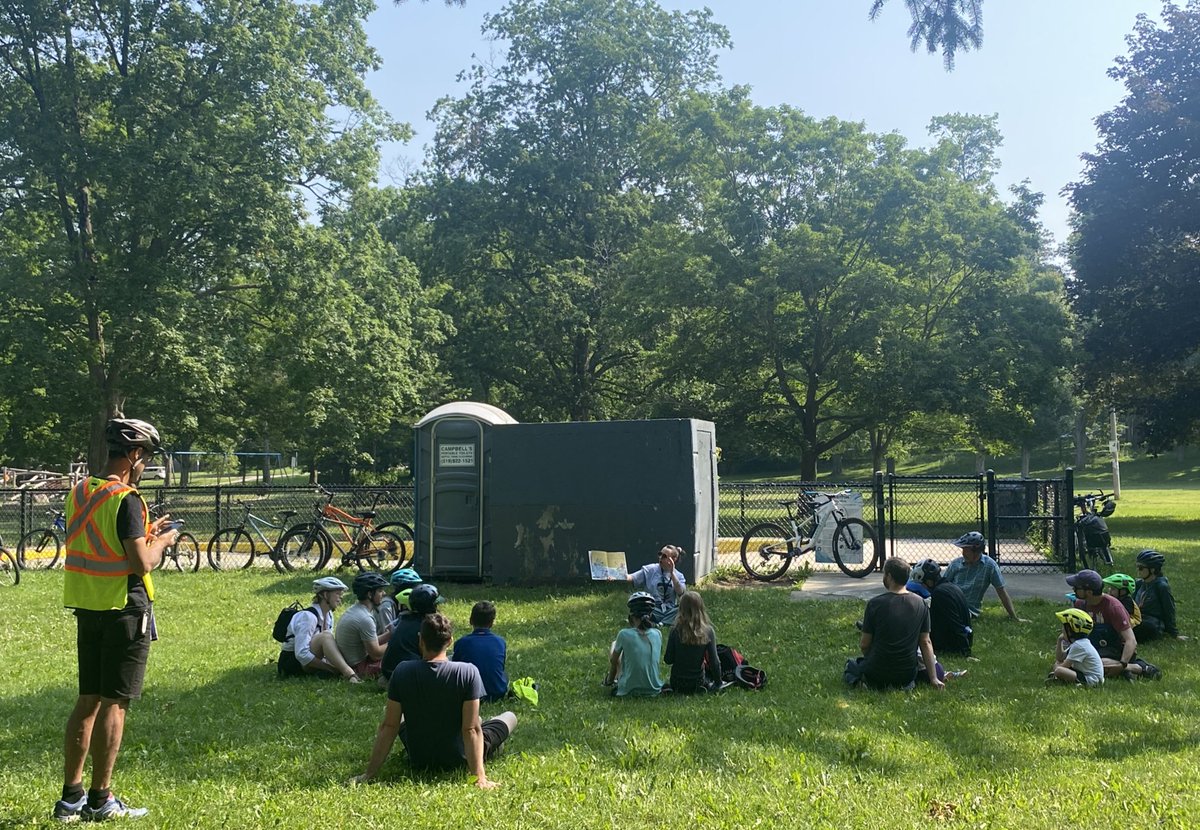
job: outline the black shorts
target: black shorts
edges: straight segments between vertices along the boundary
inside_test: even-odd
[[[108,699],[137,699],[141,697],[151,639],[149,619],[150,609],[104,611],[76,610],[77,624],[77,654],[80,695],[96,695]]]
[[[311,672],[307,670],[300,664],[293,651],[281,650],[277,665],[277,674],[281,677],[309,677],[314,676],[324,678],[335,678],[336,674],[330,671],[319,671]]]
[[[507,724],[499,718],[493,718],[482,722],[481,726],[484,744],[484,759],[489,760],[497,753],[510,734]],[[411,750],[408,749],[406,723],[402,721],[397,735],[411,756]]]

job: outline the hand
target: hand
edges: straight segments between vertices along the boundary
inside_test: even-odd
[[[171,521],[170,514],[165,514],[153,522],[150,529],[151,534],[157,536],[161,531],[164,525],[168,524]]]
[[[931,684],[935,690],[940,691],[944,691],[946,687],[944,682],[941,680],[935,678],[931,680]]]
[[[351,777],[347,782],[347,786],[352,787],[369,783],[371,779],[365,773]]]
[[[1028,619],[1015,616],[1011,616],[1007,619],[1019,623],[1024,623],[1026,624],[1032,621]]]
[[[481,789],[494,789],[500,786],[498,782],[492,781],[484,776],[480,776],[475,779],[475,786]]]

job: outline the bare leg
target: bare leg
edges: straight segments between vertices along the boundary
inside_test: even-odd
[[[310,642],[310,648],[315,656],[324,665],[320,665],[314,670],[331,670],[348,679],[356,677],[355,673],[343,657],[331,632],[326,631],[314,635]],[[311,669],[314,664],[310,663],[305,669]]]
[[[129,703],[128,699],[117,699],[101,698],[99,711],[94,723],[92,737],[92,779],[91,790],[103,790],[109,787],[115,762],[121,745],[126,714]]]
[[[1065,683],[1072,684],[1077,683],[1077,673],[1064,665],[1056,663],[1052,673],[1057,679]]]
[[[94,721],[100,706],[100,697],[96,695],[80,695],[66,725],[64,744],[64,786],[68,787],[82,783],[83,768],[90,748]]]

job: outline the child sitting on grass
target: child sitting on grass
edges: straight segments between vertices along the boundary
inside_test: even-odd
[[[1099,653],[1088,637],[1094,626],[1092,616],[1077,607],[1056,612],[1056,616],[1062,623],[1062,632],[1058,637],[1056,649],[1056,660],[1051,671],[1046,678],[1047,682],[1059,682],[1082,685],[1089,688],[1101,685],[1104,680],[1104,668]]]
[[[638,591],[628,598],[628,627],[621,630],[611,648],[609,658],[610,666],[604,681],[604,686],[613,686],[613,695],[618,697],[635,696],[645,697],[658,695],[663,687],[659,672],[659,664],[662,648],[662,634],[651,618],[657,607],[656,599],[646,592]]]
[[[1118,599],[1129,615],[1131,626],[1136,630],[1142,619],[1140,610],[1134,600],[1134,591],[1136,587],[1136,582],[1131,576],[1120,573],[1116,573],[1103,578],[1104,591]]]
[[[497,702],[509,694],[509,682],[506,672],[506,640],[491,630],[496,617],[496,607],[491,601],[478,601],[472,608],[470,620],[473,629],[471,633],[459,638],[454,644],[452,660],[456,662],[466,662],[477,666],[487,694],[481,699],[486,702]]]
[[[675,692],[685,694],[718,690],[721,686],[721,668],[717,648],[715,631],[707,614],[703,600],[699,593],[689,590],[681,598],[675,624],[669,636],[664,659],[667,664],[672,666],[670,677],[670,688]]]

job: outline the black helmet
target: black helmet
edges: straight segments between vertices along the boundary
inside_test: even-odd
[[[931,581],[935,581],[941,576],[941,567],[936,561],[927,558],[915,564],[912,570],[912,578],[919,582],[923,583]]]
[[[960,548],[982,548],[986,545],[983,535],[977,531],[972,531],[964,534],[952,543],[954,545]]]
[[[354,579],[352,583],[352,589],[356,597],[360,600],[364,599],[370,595],[374,591],[387,588],[389,584],[387,580],[381,575],[375,572],[367,572],[359,573]]]
[[[105,430],[106,441],[110,447],[126,450],[136,447],[142,448],[151,453],[159,451],[162,447],[160,435],[156,428],[148,422],[136,419],[115,418],[108,421]]]
[[[412,611],[418,614],[430,614],[436,611],[437,605],[444,601],[435,585],[424,583],[412,589],[407,604]]]
[[[627,601],[627,605],[631,616],[639,618],[650,616],[657,607],[657,603],[653,596],[641,590],[630,595]]]
[[[1165,563],[1165,556],[1153,549],[1145,549],[1136,556],[1136,563],[1150,569],[1160,571]]]
[[[1116,506],[1116,502],[1112,497],[1106,499],[1101,507],[1096,511],[1100,516],[1107,517],[1111,516],[1115,512]]]

